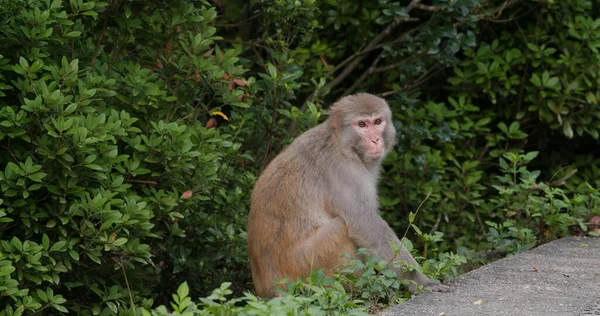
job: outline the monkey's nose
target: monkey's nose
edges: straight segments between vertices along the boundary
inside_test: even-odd
[[[379,138],[375,139],[372,139],[372,142],[376,144],[379,140]]]

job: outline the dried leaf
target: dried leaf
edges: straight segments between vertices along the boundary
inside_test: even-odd
[[[229,118],[223,113],[219,111],[214,111],[209,113],[212,115],[216,115],[220,116],[224,119],[228,121],[229,121]]]
[[[319,56],[321,61],[326,68],[330,66],[329,65],[325,58],[326,57],[320,56]]]
[[[203,54],[204,58],[205,57],[212,55],[213,51],[214,53],[214,48],[211,48],[211,49],[207,51],[204,53]]]
[[[214,118],[212,117],[206,122],[205,127],[209,128],[213,128],[217,126],[217,120]]]
[[[240,86],[246,86],[246,83],[241,79],[235,78],[231,80],[237,85]]]
[[[192,190],[189,190],[185,191],[182,195],[182,199],[188,199],[192,197]]]

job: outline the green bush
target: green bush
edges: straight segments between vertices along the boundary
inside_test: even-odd
[[[82,314],[115,311],[145,297],[157,298],[175,288],[180,277],[201,288],[219,286],[222,269],[233,270],[223,277],[247,280],[244,224],[246,204],[245,193],[254,181],[253,173],[236,171],[235,166],[252,158],[240,150],[239,134],[242,123],[238,121],[216,128],[204,127],[208,120],[223,111],[224,107],[243,108],[250,105],[241,101],[244,92],[230,83],[244,72],[234,49],[222,49],[214,42],[216,11],[205,4],[193,4],[182,1],[157,2],[131,1],[127,3],[36,1],[6,20],[1,27],[2,53],[0,125],[0,140],[4,154],[0,158],[1,282],[0,304],[6,316],[50,308]]]

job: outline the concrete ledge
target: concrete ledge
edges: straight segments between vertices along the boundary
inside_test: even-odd
[[[600,238],[584,238],[568,237],[538,247],[532,250],[506,258],[467,273],[449,282],[454,291],[448,293],[426,292],[405,303],[386,310],[379,314],[383,316],[400,315],[408,316],[413,315],[457,316],[468,315],[533,315],[548,316],[553,315],[600,316]]]

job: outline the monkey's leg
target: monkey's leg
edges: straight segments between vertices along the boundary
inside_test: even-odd
[[[317,228],[313,234],[307,239],[301,243],[294,253],[295,260],[301,266],[302,274],[307,275],[314,269],[319,269],[323,268],[329,274],[339,267],[346,261],[341,256],[348,253],[352,256],[355,254],[356,248],[349,236],[347,227],[345,221],[339,217],[335,217],[324,225]]]
[[[253,273],[253,281],[258,294],[263,297],[268,297],[279,296],[279,291],[286,288],[285,284],[272,284],[273,279],[280,280],[284,279],[292,280],[296,280],[303,276],[309,276],[313,269],[325,269],[326,274],[330,275],[347,260],[340,257],[347,253],[353,256],[356,250],[355,246],[349,236],[347,227],[345,221],[339,217],[335,217],[323,225],[315,228],[304,241],[298,240],[295,247],[288,249],[283,249],[279,256],[276,257],[273,268],[269,269],[265,266],[254,265],[255,268],[265,273],[261,277],[255,278],[258,273]]]
[[[313,269],[324,269],[329,276],[347,260],[341,256],[347,253],[353,256],[355,254],[356,248],[349,236],[345,221],[339,217],[335,217],[323,225],[314,229],[304,241],[298,240],[296,246],[282,253],[275,261],[275,265],[273,269],[269,270],[261,266],[262,270],[266,274],[259,278],[253,278],[256,290],[259,295],[263,297],[270,297],[279,296],[279,291],[287,289],[285,284],[272,284],[273,279],[281,280],[285,278],[289,280],[296,280],[301,277],[309,276]],[[256,264],[255,268],[260,267]]]

